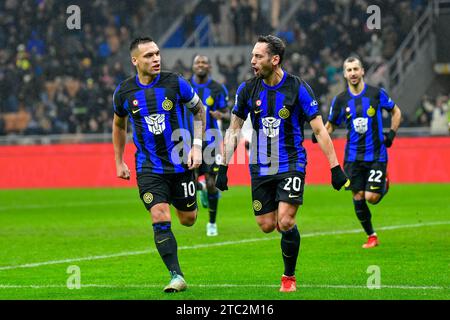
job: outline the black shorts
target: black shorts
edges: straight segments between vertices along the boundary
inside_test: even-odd
[[[356,161],[354,162],[345,162],[344,167],[345,172],[351,182],[349,187],[346,188],[346,190],[351,190],[354,192],[365,191],[382,194],[384,190],[386,177],[387,162],[370,162]]]
[[[220,167],[216,164],[213,164],[209,165],[204,163],[203,162],[197,170],[197,175],[200,176],[206,174],[213,175],[217,175],[219,168]]]
[[[214,175],[218,174],[219,166],[222,162],[222,155],[218,152],[216,152],[216,149],[212,149],[213,144],[212,146],[208,147],[208,151],[207,149],[205,153],[205,146],[202,151],[203,153],[203,159],[202,163],[198,169],[197,170],[197,175],[200,176],[206,174]]]
[[[141,173],[137,175],[137,182],[138,184],[140,197],[148,211],[156,204],[163,203],[173,204],[176,209],[183,211],[192,211],[197,209],[196,194],[196,189],[193,171],[190,170],[183,173],[167,174]]]
[[[268,213],[278,209],[278,203],[281,201],[296,205],[301,205],[303,202],[303,196],[305,180],[305,174],[300,172],[290,172],[271,176],[257,177],[252,177],[251,183],[252,187],[252,200],[254,213],[256,216]]]

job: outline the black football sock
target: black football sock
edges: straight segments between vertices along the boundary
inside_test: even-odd
[[[208,192],[208,198],[209,218],[209,222],[211,223],[215,223],[216,221],[217,211],[219,195],[219,192],[214,193],[212,194]]]
[[[365,199],[361,200],[353,200],[354,205],[356,214],[359,220],[367,235],[372,235],[374,232],[373,227],[371,221],[371,214]]]
[[[300,240],[301,240],[299,232],[296,225],[293,228],[287,231],[281,231],[282,236],[281,239],[281,245],[282,255],[284,263],[285,268],[284,275],[289,276],[293,276],[295,273],[296,264],[299,251],[300,247]]]
[[[175,273],[183,276],[180,267],[177,254],[177,243],[173,233],[171,229],[171,222],[161,222],[153,224],[154,236],[156,247],[161,257],[167,268],[171,274]]]

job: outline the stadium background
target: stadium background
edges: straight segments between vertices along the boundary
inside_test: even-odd
[[[239,83],[251,76],[249,57],[256,35],[271,32],[283,38],[288,45],[284,69],[299,74],[310,84],[321,103],[322,112],[326,117],[332,97],[344,88],[342,61],[348,54],[357,53],[365,61],[368,83],[385,87],[403,111],[403,122],[398,136],[448,136],[448,118],[450,102],[449,58],[448,24],[443,23],[449,17],[444,1],[334,1],[178,1],[134,0],[125,2],[97,1],[77,1],[81,14],[81,29],[68,29],[66,25],[68,1],[8,1],[2,3],[0,36],[0,145],[46,145],[42,148],[0,148],[0,160],[6,173],[0,181],[0,187],[45,187],[72,186],[67,182],[59,184],[60,180],[73,181],[73,186],[120,186],[113,178],[111,155],[113,148],[104,147],[96,155],[85,146],[77,147],[79,143],[110,142],[112,93],[119,82],[133,73],[126,46],[134,35],[149,34],[155,38],[162,49],[163,67],[176,71],[190,79],[192,58],[198,52],[209,55],[213,64],[213,77],[226,85],[230,93],[230,107],[234,102],[234,94]],[[391,152],[393,182],[422,182],[449,181],[448,141],[432,139],[419,143],[408,161],[396,154],[404,147],[411,151],[410,143],[396,143]],[[381,11],[381,30],[370,30],[367,26],[369,5],[378,5]],[[97,178],[78,172],[75,164],[79,161],[92,168],[101,163]],[[316,178],[324,165],[310,166],[312,182],[327,183],[324,179]],[[249,183],[244,165],[232,181],[238,183]],[[426,174],[433,166],[442,168],[439,180]],[[321,159],[311,147],[310,163],[322,163]],[[51,146],[56,144],[70,144],[61,152]],[[73,170],[66,170],[57,163],[68,163]],[[420,169],[413,179],[410,175],[418,164]],[[423,151],[422,144],[430,144],[429,152]],[[424,153],[432,157],[425,161],[420,158]],[[133,149],[131,145],[126,148],[130,158]],[[27,159],[33,159],[33,167],[27,166]],[[390,124],[385,113],[385,128]],[[65,171],[64,177],[56,174]]]
[[[389,168],[392,183],[450,183],[450,145],[449,130],[450,88],[450,1],[339,0],[335,1],[316,0],[308,1],[280,0],[192,0],[69,1],[41,0],[5,0],[0,3],[0,183],[0,189],[9,190],[33,188],[133,187],[136,183],[116,180],[111,140],[112,94],[118,83],[133,73],[129,60],[128,45],[132,38],[139,35],[151,35],[161,47],[163,67],[180,73],[189,79],[192,75],[190,66],[194,55],[200,52],[211,57],[213,77],[226,85],[230,93],[230,107],[234,102],[234,94],[239,83],[251,76],[250,52],[258,34],[273,33],[284,39],[287,44],[285,70],[300,75],[310,84],[318,98],[324,117],[327,113],[332,96],[344,89],[345,83],[342,74],[342,60],[353,52],[363,58],[366,69],[366,83],[384,86],[403,111],[404,118],[394,145],[389,151]],[[309,160],[307,184],[329,184],[326,162],[318,147],[309,142],[310,131],[306,130],[306,145]],[[249,185],[249,177],[246,163],[230,167],[230,181],[232,185]],[[81,12],[81,30],[69,30],[66,25],[68,5],[79,5]],[[377,5],[381,10],[381,30],[371,30],[367,27],[368,5]],[[343,156],[344,130],[337,130],[335,144],[340,160]],[[126,162],[133,168],[134,145],[128,144],[126,150]],[[386,113],[384,126],[388,129],[389,119]],[[241,143],[239,153],[246,157]]]

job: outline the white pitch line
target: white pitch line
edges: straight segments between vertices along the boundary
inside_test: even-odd
[[[164,285],[161,284],[126,284],[122,285],[96,284],[81,284],[79,289],[88,288],[119,289],[137,289],[160,288]],[[188,287],[209,288],[278,288],[280,285],[256,284],[189,284]],[[436,286],[418,286],[396,285],[380,285],[380,289],[389,289],[412,290],[445,290],[450,289],[450,287]],[[314,288],[337,289],[368,289],[368,286],[354,285],[350,285],[304,284],[300,283],[297,285],[301,288]],[[67,285],[0,285],[0,289],[40,289],[63,288],[67,288]]]
[[[42,266],[76,262],[83,261],[89,261],[103,259],[113,258],[127,256],[146,254],[156,252],[156,249],[149,249],[151,250],[134,251],[122,252],[108,255],[90,256],[78,258],[73,258],[58,260],[54,260],[42,262],[22,264],[20,265],[15,265],[0,267],[0,271],[7,270],[22,268],[30,268]]]
[[[148,250],[119,252],[119,253],[104,255],[90,256],[78,258],[71,258],[59,260],[52,260],[48,261],[6,266],[0,267],[0,271],[24,268],[32,268],[47,265],[51,265],[84,261],[89,261],[112,258],[146,254],[156,252],[156,249],[146,249]],[[275,237],[271,237],[247,239],[233,241],[229,241],[205,244],[201,244],[190,246],[182,246],[177,249],[180,250],[188,250],[214,247],[247,243],[279,239],[279,236]],[[377,230],[390,230],[421,227],[439,225],[446,225],[450,224],[450,221],[438,221],[436,222],[423,223],[417,224],[401,225],[381,227],[377,228]],[[362,232],[361,229],[352,229],[350,230],[345,230],[322,232],[317,232],[304,234],[300,235],[304,238],[311,237],[359,233]]]

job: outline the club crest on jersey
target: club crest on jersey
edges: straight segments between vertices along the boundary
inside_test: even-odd
[[[143,201],[148,204],[150,204],[153,200],[153,194],[149,192],[146,192],[143,196]]]
[[[354,119],[353,122],[354,129],[357,133],[361,134],[365,134],[367,132],[368,128],[368,118],[359,117],[359,118]]]
[[[173,102],[166,97],[164,101],[162,102],[162,106],[164,110],[169,111],[173,108]]]
[[[132,103],[134,106],[138,106],[139,103],[137,99],[134,99],[132,102]]]
[[[259,106],[257,107],[261,106],[262,102],[262,101],[258,99],[256,102],[256,106]]]
[[[208,106],[212,106],[214,103],[214,99],[210,96],[205,100],[207,101],[205,101]]]
[[[290,116],[290,112],[289,109],[287,109],[284,105],[283,108],[279,110],[278,114],[280,118],[285,119],[286,119]]]
[[[259,211],[262,209],[262,203],[260,201],[256,200],[253,201],[253,206],[254,210],[258,212]]]
[[[370,117],[373,117],[374,116],[376,112],[374,108],[373,108],[371,105],[367,111],[367,115]]]
[[[162,133],[165,129],[166,128],[165,123],[165,114],[152,114],[154,115],[145,116],[145,120],[148,126],[149,131],[153,133],[154,135],[158,135]]]
[[[265,117],[267,118],[262,118],[263,130],[264,134],[268,137],[273,138],[279,135],[279,127],[281,123],[281,120],[273,117]]]

